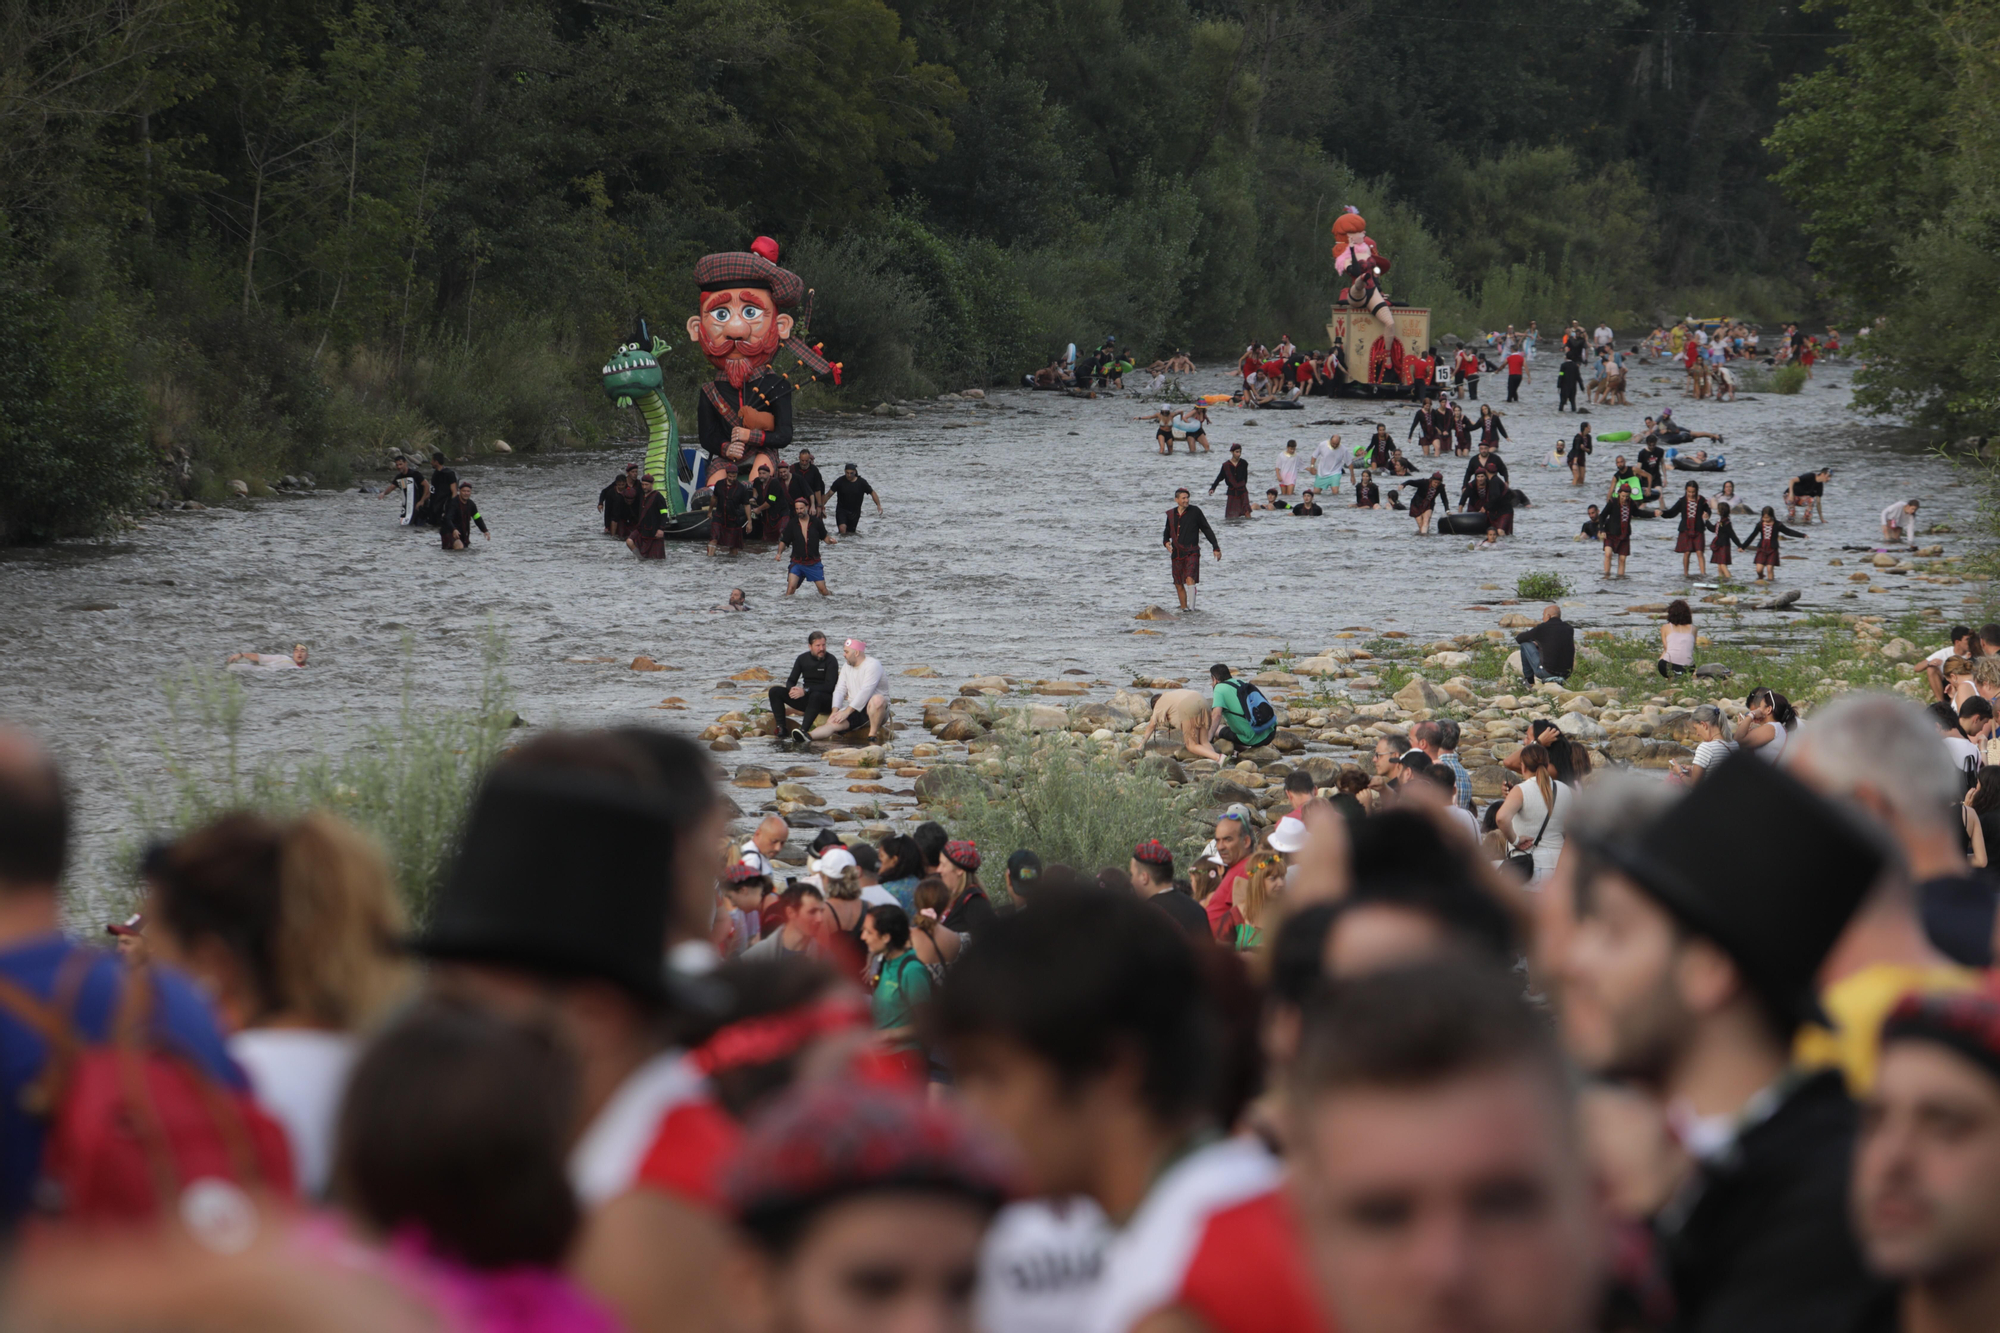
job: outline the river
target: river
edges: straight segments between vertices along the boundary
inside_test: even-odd
[[[1641,524],[1626,583],[1599,583],[1596,545],[1574,541],[1586,498],[1540,459],[1575,423],[1554,411],[1553,365],[1544,360],[1522,403],[1505,406],[1513,480],[1534,502],[1499,549],[1470,550],[1465,539],[1416,539],[1404,514],[1353,511],[1343,491],[1317,520],[1270,514],[1224,525],[1221,495],[1204,496],[1230,441],[1243,442],[1261,496],[1286,438],[1365,437],[1379,412],[1401,439],[1410,410],[1314,399],[1303,412],[1214,410],[1213,455],[1159,457],[1136,393],[1087,400],[1018,390],[916,406],[915,416],[805,415],[797,433],[831,480],[851,460],[880,492],[888,512],[825,553],[833,598],[781,597],[784,569],[768,552],[712,561],[696,546],[644,564],[600,532],[593,504],[628,451],[482,459],[457,469],[474,484],[493,535],[465,554],[442,553],[434,533],[397,527],[393,503],[349,487],[151,516],[120,537],[0,553],[0,716],[26,722],[54,743],[79,797],[81,909],[113,911],[123,887],[112,853],[130,832],[117,769],[144,776],[158,769],[149,743],[165,712],[159,681],[187,663],[216,664],[230,651],[311,648],[308,670],[248,676],[247,755],[326,748],[395,710],[407,674],[419,697],[446,705],[473,695],[489,623],[501,627],[518,710],[533,723],[599,724],[681,718],[698,728],[751,692],[712,686],[751,664],[782,674],[812,628],[867,640],[893,677],[915,663],[935,667],[939,682],[895,681],[910,702],[983,672],[1126,683],[1132,674],[1197,675],[1214,659],[1252,665],[1275,646],[1314,650],[1356,626],[1427,636],[1484,629],[1521,572],[1556,569],[1576,586],[1569,617],[1585,627],[1634,623],[1622,608],[1681,590],[1671,524]],[[1750,504],[1778,503],[1789,476],[1831,464],[1826,527],[1786,546],[1780,587],[1804,589],[1802,607],[1887,611],[1930,603],[1956,619],[1973,587],[1907,583],[1888,595],[1842,601],[1856,557],[1830,569],[1839,545],[1873,543],[1880,509],[1897,495],[1922,496],[1924,525],[1948,521],[1947,553],[1966,551],[1977,528],[1976,491],[1910,434],[1853,415],[1846,368],[1826,366],[1800,395],[1689,402],[1672,367],[1634,369],[1632,407],[1594,410],[1597,431],[1628,429],[1666,405],[1691,428],[1726,433],[1729,476]],[[1199,612],[1154,625],[1133,620],[1148,604],[1175,604],[1159,532],[1175,486],[1191,486],[1222,534],[1224,559],[1204,559]],[[1587,494],[1600,496],[1625,445],[1598,446]],[[750,615],[712,614],[732,584],[747,589]],[[1228,367],[1187,377],[1190,392],[1229,388]],[[642,653],[681,671],[639,674],[622,665]],[[666,694],[686,697],[689,713],[652,711]]]

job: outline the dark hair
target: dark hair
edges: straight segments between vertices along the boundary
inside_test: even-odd
[[[1297,769],[1286,776],[1283,789],[1288,793],[1303,794],[1310,794],[1316,790],[1316,784],[1312,774],[1303,769]]]
[[[1397,905],[1434,916],[1458,939],[1510,967],[1518,953],[1515,924],[1502,905],[1481,886],[1475,869],[1456,848],[1442,839],[1434,823],[1413,811],[1389,810],[1351,829],[1354,882],[1346,902]]]
[[[284,835],[277,824],[260,815],[235,811],[181,837],[165,854],[154,882],[153,898],[161,926],[187,945],[212,939],[221,944],[244,970],[262,1018],[282,1007],[276,948],[281,916],[279,880]]]
[[[782,919],[788,923],[800,909],[805,899],[812,898],[825,902],[825,895],[817,886],[807,881],[799,880],[790,883],[786,889],[779,895]]]
[[[920,851],[926,868],[930,870],[937,869],[943,851],[951,837],[942,825],[934,821],[924,821],[912,832],[911,838]]]
[[[952,901],[952,892],[939,875],[930,874],[922,877],[912,890],[912,903],[920,913],[927,908],[942,916]]]
[[[1230,668],[1226,664],[1218,663],[1211,666],[1210,671],[1211,680],[1218,683],[1231,679],[1232,675]]]
[[[1410,735],[1414,745],[1420,746],[1426,743],[1441,744],[1441,731],[1438,722],[1426,720],[1417,723],[1411,730]]]
[[[924,853],[912,837],[905,835],[892,835],[881,842],[879,849],[883,858],[893,858],[895,862],[896,878],[925,875],[926,867]]]
[[[856,862],[858,868],[871,874],[879,873],[880,858],[876,847],[862,840],[858,840],[849,850]]]
[[[1667,623],[1674,625],[1692,625],[1693,621],[1691,610],[1686,600],[1676,598],[1667,605],[1666,615]]]
[[[1973,629],[1962,624],[1952,626],[1949,632],[1949,641],[1954,644],[1963,639],[1970,637],[1976,637],[1977,632]]]
[[[0,880],[24,884],[53,884],[60,879],[65,868],[70,822],[67,794],[58,766],[46,751],[32,754],[30,762],[20,765],[0,764]]]
[[[478,1269],[560,1265],[578,1227],[579,1209],[568,1179],[565,1157],[576,1106],[577,1074],[570,1059],[546,1030],[509,1021],[462,1000],[430,997],[402,1015],[364,1050],[348,1079],[336,1136],[333,1192],[346,1208],[380,1233],[419,1229],[427,1243],[446,1256]]]
[[[1103,1075],[1117,1056],[1130,1051],[1140,1062],[1138,1096],[1148,1111],[1163,1121],[1180,1120],[1208,1108],[1222,1067],[1221,1019],[1205,988],[1192,943],[1166,915],[1131,896],[1085,887],[1039,897],[1034,909],[998,919],[961,958],[943,986],[936,1013],[946,1039],[993,1035],[1009,1037],[1052,1066],[1063,1084],[1073,1090]]]
[[[1448,794],[1456,796],[1456,776],[1447,765],[1433,763],[1426,766],[1418,775],[1441,788]]]
[[[890,951],[900,951],[909,945],[911,928],[908,916],[900,905],[883,904],[873,907],[866,914],[866,919],[872,921],[876,932],[886,937]]]
[[[1517,979],[1498,967],[1455,959],[1394,968],[1319,987],[1304,1006],[1300,1045],[1290,1085],[1300,1099],[1355,1088],[1425,1089],[1476,1072],[1526,1066],[1546,1080],[1566,1111],[1573,1105],[1573,1085],[1548,1021],[1527,1004]]]
[[[2000,643],[2000,623],[1988,622],[1979,628],[1978,635],[1982,642]]]
[[[2000,807],[2000,765],[1982,767],[1972,788],[1970,803],[1975,812],[1985,813]]]
[[[1448,751],[1456,750],[1461,738],[1461,729],[1459,723],[1450,719],[1441,719],[1432,724],[1438,729],[1438,742],[1441,748]]]
[[[1794,707],[1786,696],[1767,687],[1756,687],[1746,698],[1746,707],[1756,707],[1760,695],[1771,704],[1773,721],[1788,731],[1796,725],[1798,719]]]
[[[816,641],[823,641],[827,638],[823,631],[819,630],[815,630],[810,632],[807,639],[808,645]]]
[[[1961,720],[1973,717],[1989,718],[1995,715],[1990,701],[1975,695],[1965,700],[1958,708],[1958,716]]]
[[[1553,767],[1553,758],[1549,749],[1538,743],[1531,743],[1521,747],[1517,753],[1523,773]]]
[[[1960,723],[1960,713],[1946,701],[1935,701],[1926,706],[1926,710],[1947,736],[1954,735],[1963,737],[1964,733]]]

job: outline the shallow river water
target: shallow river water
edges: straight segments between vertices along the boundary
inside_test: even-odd
[[[1682,590],[1670,523],[1641,524],[1625,583],[1599,583],[1597,546],[1573,540],[1586,504],[1608,485],[1612,456],[1635,445],[1598,446],[1585,491],[1540,462],[1575,422],[1554,412],[1553,366],[1546,364],[1506,415],[1513,482],[1535,502],[1499,550],[1469,550],[1466,539],[1416,539],[1403,513],[1353,511],[1343,490],[1318,520],[1271,514],[1223,524],[1221,494],[1203,495],[1232,441],[1244,443],[1260,497],[1286,438],[1365,437],[1378,413],[1402,440],[1410,409],[1348,400],[1310,400],[1305,411],[1213,411],[1212,455],[1159,457],[1136,393],[1087,400],[1016,390],[919,406],[916,416],[809,415],[797,431],[830,480],[851,460],[883,495],[886,518],[867,508],[860,535],[825,551],[833,598],[782,597],[783,569],[770,552],[710,561],[696,545],[644,564],[599,531],[594,499],[628,452],[494,459],[463,465],[494,534],[466,554],[444,554],[432,531],[398,528],[393,503],[350,488],[156,516],[117,539],[0,553],[0,716],[31,724],[57,746],[80,798],[83,904],[107,909],[118,893],[110,856],[127,815],[116,772],[149,773],[165,674],[237,651],[311,647],[308,670],[247,676],[249,753],[337,746],[362,722],[394,710],[407,672],[419,696],[448,705],[474,694],[488,624],[505,632],[507,675],[524,718],[590,724],[677,719],[696,729],[754,692],[711,687],[752,664],[783,674],[811,628],[866,640],[910,703],[981,673],[1053,678],[1067,670],[1123,685],[1133,673],[1194,676],[1213,660],[1252,665],[1275,646],[1316,651],[1343,629],[1403,630],[1420,637],[1484,629],[1521,572],[1556,569],[1577,587],[1568,616],[1585,627],[1636,623],[1623,609]],[[1955,617],[1971,588],[1890,581],[1892,594],[1840,601],[1856,559],[1828,568],[1840,545],[1874,542],[1880,508],[1899,495],[1922,496],[1924,521],[1974,530],[1974,490],[1906,433],[1852,415],[1845,370],[1827,367],[1801,395],[1715,404],[1686,401],[1671,369],[1637,368],[1632,406],[1594,409],[1598,432],[1632,428],[1665,405],[1690,428],[1727,434],[1728,474],[1749,504],[1778,503],[1788,477],[1824,463],[1836,469],[1826,500],[1827,526],[1786,544],[1779,588],[1802,587],[1801,608],[1887,610],[1934,604]],[[1151,625],[1133,619],[1148,604],[1175,605],[1160,529],[1175,486],[1190,485],[1222,535],[1224,559],[1203,559],[1200,611]],[[747,589],[752,614],[712,614],[732,584]],[[1188,378],[1189,391],[1225,390],[1231,376],[1222,367]],[[682,670],[639,674],[622,665],[641,653]],[[894,679],[920,662],[937,669],[938,682]],[[651,711],[668,694],[686,698],[688,713]],[[1957,555],[1970,537],[1934,537]],[[1454,492],[1463,463],[1445,464]]]

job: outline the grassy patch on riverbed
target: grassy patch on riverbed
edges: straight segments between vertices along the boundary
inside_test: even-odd
[[[309,760],[270,758],[251,764],[242,755],[251,698],[239,677],[225,670],[189,666],[162,683],[168,710],[167,725],[152,738],[160,776],[141,780],[117,764],[135,827],[145,837],[171,837],[233,809],[253,808],[282,818],[316,808],[340,815],[377,838],[388,855],[412,918],[421,922],[453,854],[470,799],[517,720],[503,671],[504,643],[496,631],[485,647],[479,699],[467,709],[440,709],[417,695],[407,675],[396,720],[369,724],[345,746],[319,745]]]

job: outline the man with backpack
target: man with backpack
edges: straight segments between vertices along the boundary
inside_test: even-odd
[[[1239,751],[1267,744],[1277,731],[1275,709],[1257,687],[1247,681],[1234,679],[1228,666],[1219,663],[1211,667],[1213,715],[1211,725],[1211,743],[1226,730]]]
[[[70,816],[60,771],[46,748],[25,733],[0,726],[0,1242],[12,1236],[38,1199],[62,1201],[58,1219],[82,1222],[190,1214],[180,1198],[160,1199],[153,1194],[161,1172],[170,1171],[183,1185],[206,1175],[232,1180],[231,1170],[212,1159],[226,1146],[215,1118],[229,1114],[250,1132],[253,1155],[282,1179],[234,1182],[289,1195],[292,1183],[280,1139],[274,1163],[261,1152],[277,1130],[254,1108],[205,1000],[184,977],[156,966],[130,970],[114,954],[77,944],[60,930],[59,887],[66,861]],[[159,1159],[150,1162],[113,1129],[124,1117],[112,1088],[135,1054],[145,1094],[167,1127]],[[74,1043],[59,1080],[50,1075],[50,1039]],[[112,1033],[120,1009],[144,1022],[113,1050]],[[65,1154],[44,1153],[51,1142],[63,1143]]]

